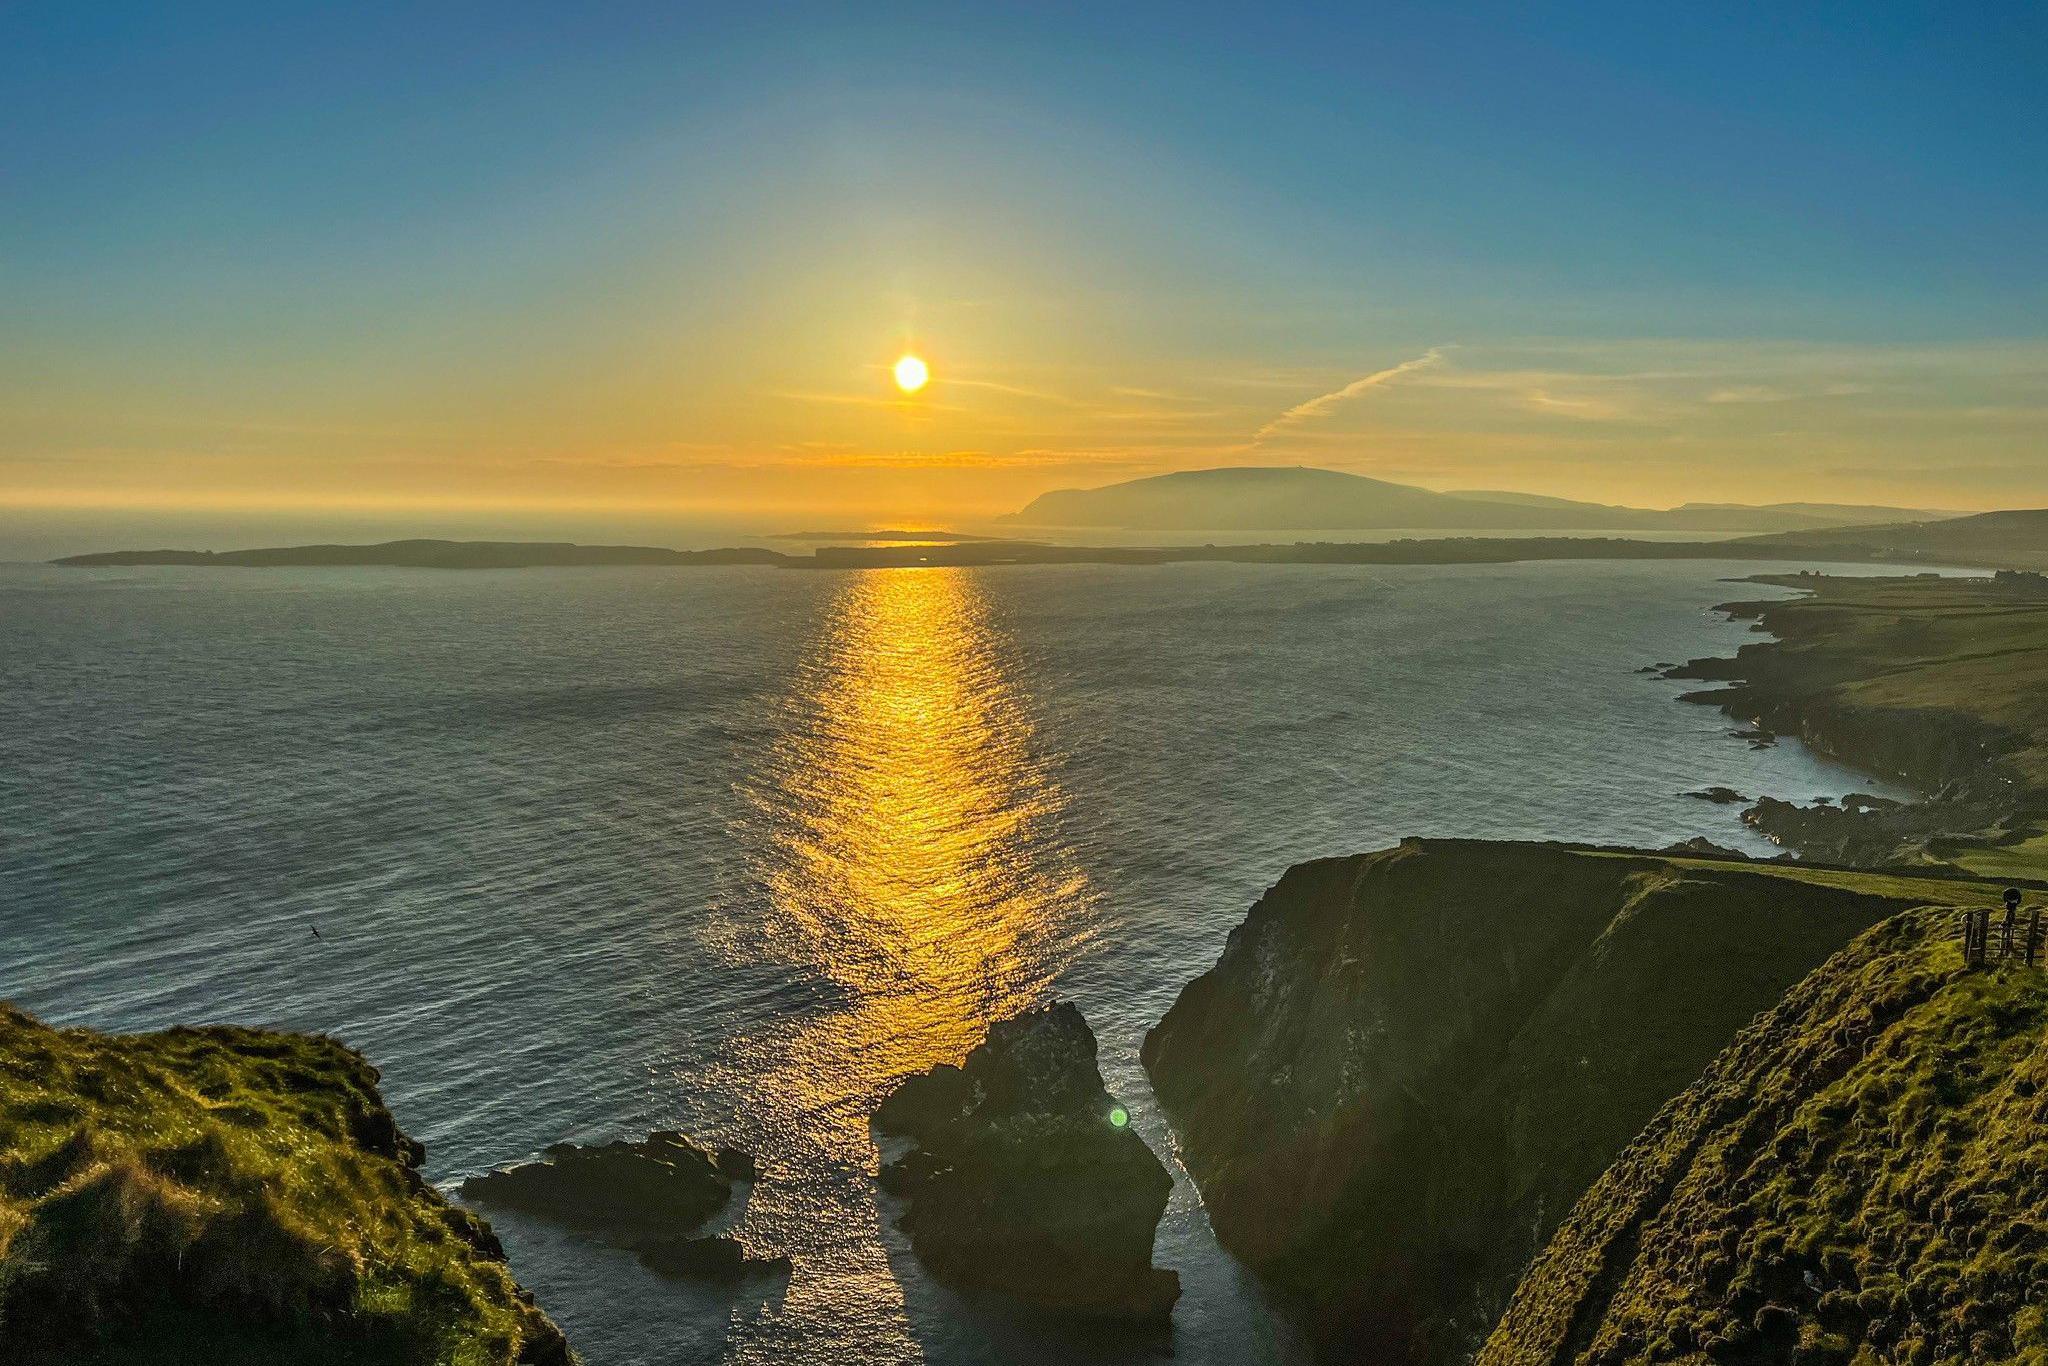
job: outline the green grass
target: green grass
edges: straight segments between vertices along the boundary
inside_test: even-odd
[[[376,1090],[377,1073],[360,1055],[330,1039],[222,1027],[123,1037],[51,1028],[0,1004],[0,1349],[8,1362],[254,1363],[258,1362],[537,1363],[568,1360],[560,1334],[514,1284],[487,1224],[426,1187],[415,1172],[422,1150],[400,1132]]]
[[[1981,879],[1929,876],[1908,871],[1892,872],[1809,865],[1792,862],[1700,858],[1675,855],[1653,855],[1673,867],[1711,872],[1723,876],[1765,878],[1776,884],[1793,883],[1856,893],[1902,903],[1920,902],[1936,892],[1955,905],[1996,905],[2013,875],[1988,876]],[[1579,851],[1593,856],[1627,860],[1642,860],[1644,852],[1618,849],[1589,849]],[[2018,879],[2025,882],[2048,882],[2048,878],[2022,876]]]
[[[1953,909],[1923,908],[1886,920],[1829,960],[1733,1042],[1693,1086],[1665,1108],[1583,1199],[1529,1271],[1480,1358],[1480,1366],[1630,1362],[1981,1363],[2048,1361],[2048,973],[2012,966],[1963,971]]]
[[[1954,861],[1974,874],[1995,879],[2034,879],[2048,876],[2048,833],[2039,833],[2015,845],[1968,851],[1957,854]]]

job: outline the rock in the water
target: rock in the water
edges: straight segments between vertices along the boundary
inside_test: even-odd
[[[1745,795],[1731,788],[1720,785],[1716,785],[1688,792],[1684,795],[1692,798],[1717,804],[1728,804],[1745,803],[1748,799]]]
[[[731,1193],[732,1179],[722,1168],[738,1164],[708,1154],[678,1132],[660,1131],[637,1143],[618,1141],[590,1147],[564,1143],[550,1146],[540,1160],[466,1179],[459,1190],[464,1198],[541,1216],[629,1241],[692,1229],[724,1207]]]
[[[1695,855],[1717,857],[1748,858],[1742,851],[1718,844],[1702,836],[1695,836],[1666,846],[1662,852],[1670,854]]]
[[[640,1263],[661,1274],[731,1282],[755,1275],[788,1276],[793,1266],[787,1256],[755,1257],[737,1239],[722,1235],[680,1237],[660,1240],[641,1247],[638,1252]]]
[[[1076,1007],[1062,1003],[997,1023],[961,1066],[942,1065],[905,1081],[885,1099],[875,1118],[879,1128],[912,1137],[920,1147],[883,1170],[882,1185],[910,1202],[901,1221],[919,1257],[937,1278],[966,1290],[1000,1295],[1033,1308],[1061,1315],[1164,1324],[1179,1293],[1178,1276],[1151,1266],[1153,1236],[1173,1184],[1164,1167],[1128,1125],[1127,1114],[1106,1091],[1097,1068],[1095,1039]]]
[[[754,1182],[759,1179],[758,1165],[752,1155],[731,1146],[720,1147],[714,1157],[714,1166],[719,1173],[734,1181]]]

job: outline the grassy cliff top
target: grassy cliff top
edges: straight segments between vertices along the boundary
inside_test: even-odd
[[[1827,684],[1861,705],[1906,711],[1955,711],[1973,716],[2008,735],[2015,746],[2005,757],[2037,788],[2048,792],[2048,581],[2022,580],[1770,576],[1773,581],[1811,590],[1811,597],[1760,608],[1766,625]]]
[[[1673,1361],[1687,1363],[2038,1362],[2048,1357],[2048,973],[2011,965],[1964,971],[1953,910],[1923,907],[1886,920],[1829,959],[1726,1048],[1695,1084],[1667,1106],[1580,1201],[1528,1273],[1479,1359],[1480,1366]]]
[[[519,1362],[564,1366],[572,1359],[558,1330],[514,1282],[488,1225],[426,1187],[415,1171],[423,1150],[400,1132],[376,1091],[377,1073],[360,1055],[331,1039],[233,1028],[185,1029],[129,1037],[51,1028],[0,1004],[0,1348],[9,1363],[451,1363],[466,1366]]]

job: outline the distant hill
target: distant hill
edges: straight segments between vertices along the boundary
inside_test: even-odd
[[[1945,515],[1908,509],[1801,504],[1756,507],[1694,503],[1672,510],[1645,509],[1499,491],[1445,493],[1335,471],[1302,467],[1227,467],[1165,474],[1089,489],[1060,490],[1041,495],[1019,512],[996,520],[1011,524],[1153,531],[1270,529],[1557,530],[1710,530],[1734,533],[1807,530],[1852,524],[1913,522]]]
[[[1689,502],[1668,510],[1644,509],[1618,505],[1604,505],[1557,497],[1506,491],[1450,491],[1447,496],[1478,501],[1572,510],[1578,516],[1615,516],[1626,520],[1626,525],[1648,528],[1733,531],[1762,528],[1774,531],[1820,529],[1888,523],[1929,521],[1970,515],[1960,512],[1867,505],[1790,502],[1755,505],[1713,502]]]
[[[1839,560],[1855,558],[1882,562],[1949,564],[2042,571],[2048,569],[2048,508],[1991,512],[1932,522],[1897,521],[1891,524],[1798,531],[1744,538],[1740,545],[1766,552],[1775,559],[1807,554]]]

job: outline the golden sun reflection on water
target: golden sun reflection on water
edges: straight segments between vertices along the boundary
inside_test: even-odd
[[[1028,1006],[1091,931],[1095,896],[1057,830],[1062,798],[1016,684],[1014,645],[995,623],[972,570],[907,569],[849,572],[837,586],[815,648],[777,712],[774,743],[749,786],[745,841],[766,907],[727,948],[737,956],[765,955],[789,975],[789,1004],[761,1034],[739,1041],[749,1088],[738,1104],[774,1159],[744,1213],[749,1238],[793,1256],[798,1268],[781,1301],[762,1311],[734,1308],[735,1362],[922,1359],[919,1326],[935,1322],[929,1291],[912,1293],[900,1237],[885,1230],[872,1175],[878,1160],[868,1120],[884,1089],[902,1076],[964,1055],[991,1022]],[[789,1340],[739,1321],[757,1311],[786,1326],[833,1324],[824,1342],[813,1329]]]
[[[993,627],[976,581],[966,571],[906,569],[849,574],[797,695],[787,741],[774,756],[764,875],[780,938],[846,992],[845,1009],[829,1012],[793,1044],[790,1065],[822,1109],[935,1062],[955,1060],[978,1040],[988,1021],[1020,1010],[1048,984],[1050,941],[1071,945],[1090,898],[1085,880],[1049,829],[1062,799],[1034,749],[1031,717],[1010,683],[1009,642]]]

